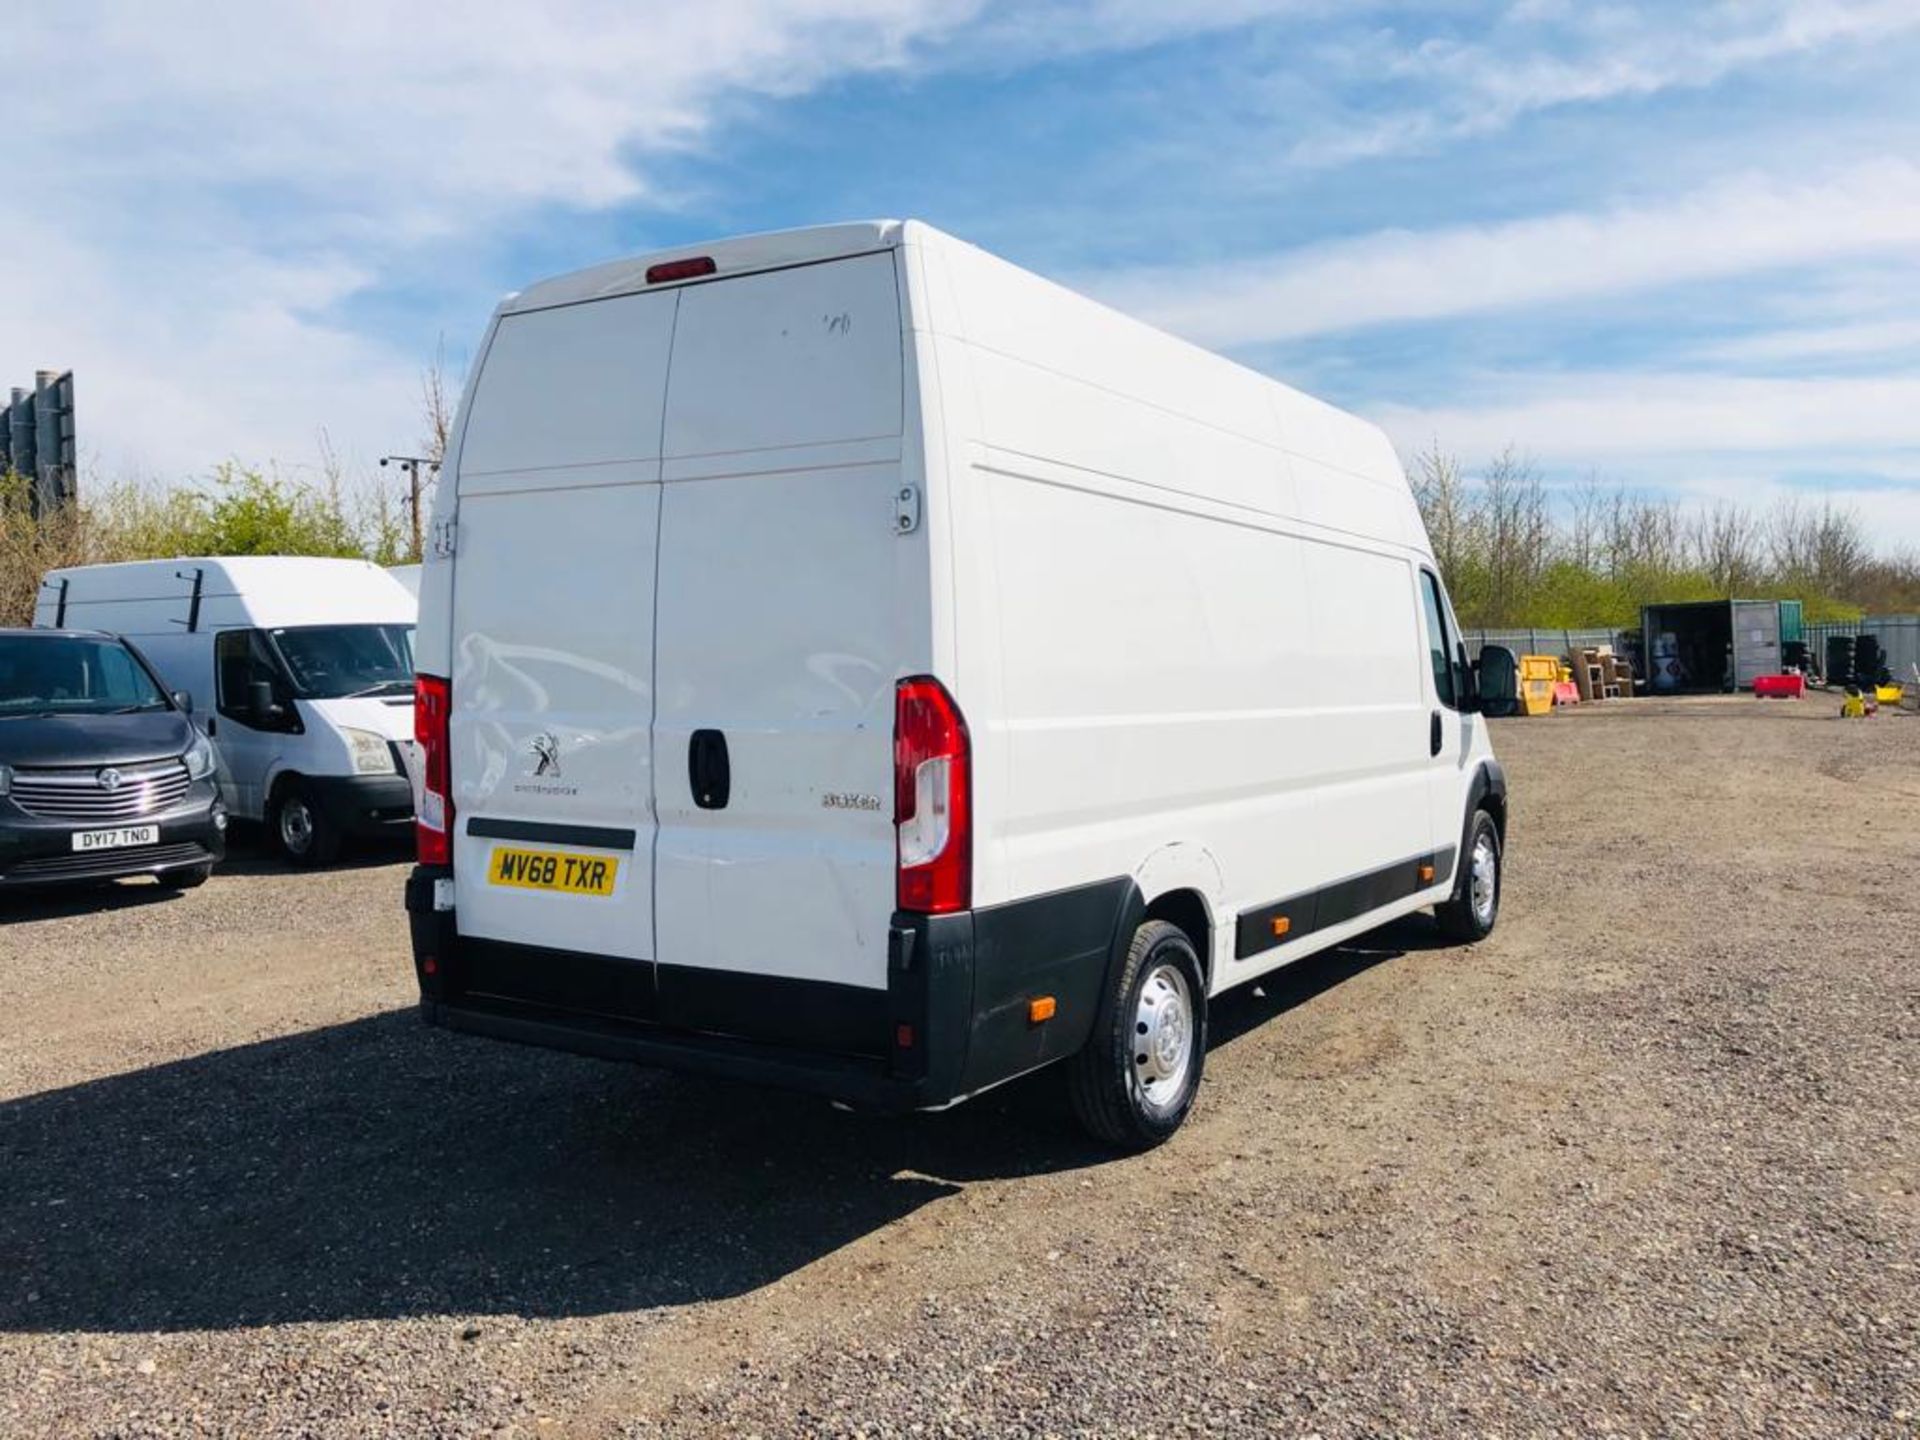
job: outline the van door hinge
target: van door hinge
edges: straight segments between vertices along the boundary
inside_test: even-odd
[[[895,496],[895,533],[901,535],[911,534],[919,528],[921,517],[921,502],[918,488],[909,484],[898,487]]]
[[[454,557],[456,546],[456,520],[449,518],[433,522],[430,533],[429,547],[431,552],[436,558],[449,559]]]

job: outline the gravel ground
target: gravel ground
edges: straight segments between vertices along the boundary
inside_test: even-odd
[[[1840,723],[1826,699],[1646,702],[1495,726],[1515,791],[1509,886],[1498,934],[1472,951],[1443,946],[1422,917],[1220,1000],[1202,1107],[1173,1144],[1118,1162],[1080,1141],[1044,1076],[943,1116],[863,1120],[809,1101],[454,1037],[416,1024],[399,904],[403,866],[382,855],[326,875],[289,875],[243,856],[204,890],[169,900],[137,885],[75,902],[0,902],[0,1425],[5,1437],[787,1434],[1920,1435],[1920,718]]]

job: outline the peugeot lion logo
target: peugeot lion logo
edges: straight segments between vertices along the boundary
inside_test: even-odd
[[[542,732],[533,738],[529,747],[535,762],[532,774],[534,778],[548,777],[559,778],[562,774],[558,751],[559,746],[557,738],[549,732]]]
[[[98,772],[97,782],[102,790],[109,792],[118,791],[124,778],[116,768],[107,767]]]

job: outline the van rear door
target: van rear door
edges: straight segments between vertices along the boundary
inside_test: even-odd
[[[603,967],[600,1006],[644,1012],[651,1007],[654,932],[651,714],[654,655],[654,572],[660,504],[660,433],[676,295],[669,290],[502,316],[488,348],[463,437],[458,472],[458,528],[453,587],[451,747],[456,901],[461,934],[638,962],[630,969]]]
[[[898,491],[921,477],[903,475],[903,332],[893,253],[881,252],[682,288],[665,410],[657,631],[656,789],[659,824],[655,918],[661,1019],[690,1028],[867,1053],[884,1049],[887,929],[895,895],[891,752],[895,679],[928,664],[925,532],[900,534]]]

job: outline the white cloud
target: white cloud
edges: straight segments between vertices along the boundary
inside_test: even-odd
[[[1743,363],[1799,362],[1807,364],[1920,350],[1920,318],[1882,320],[1865,320],[1836,325],[1769,331],[1722,341],[1701,348],[1697,353],[1702,359]]]
[[[1370,413],[1403,445],[1418,448],[1437,436],[1444,446],[1471,454],[1490,454],[1511,443],[1559,463],[1599,463],[1746,453],[1773,456],[1779,468],[1798,455],[1838,466],[1849,457],[1872,463],[1887,452],[1920,452],[1920,375],[1855,378],[1781,379],[1678,373],[1592,372],[1546,378],[1510,374],[1477,377],[1475,393],[1492,397],[1481,402],[1371,406]]]
[[[345,322],[341,306],[372,278],[431,264],[435,245],[470,253],[491,228],[542,206],[605,207],[649,193],[648,157],[699,142],[731,94],[795,95],[834,77],[902,64],[915,41],[939,36],[974,13],[975,0],[703,0],[703,4],[631,6],[603,0],[543,4],[279,5],[213,0],[192,9],[126,5],[0,7],[0,54],[8,58],[0,99],[9,192],[38,202],[5,218],[12,274],[0,293],[0,383],[24,381],[37,364],[76,369],[83,447],[106,472],[201,472],[226,455],[311,457],[321,427],[365,448],[414,440],[419,351],[400,352]],[[32,285],[13,284],[32,256]]]
[[[1349,17],[1378,7],[1384,0],[1001,0],[983,13],[978,23],[950,37],[957,58],[998,63],[1027,62],[1036,56],[1136,49],[1172,40],[1239,28],[1259,21],[1340,15]]]
[[[29,7],[11,7],[0,27],[12,55],[6,101],[64,169],[75,166],[82,181],[127,184],[156,164],[170,182],[218,188],[267,187],[251,206],[291,194],[325,202],[323,219],[390,221],[392,211],[442,228],[531,200],[595,206],[633,197],[647,188],[637,153],[698,139],[710,122],[715,97],[735,88],[778,94],[802,92],[828,77],[899,64],[910,42],[967,18],[976,0],[705,0],[702,4],[630,6],[599,0],[473,6],[434,0],[404,7],[373,3],[281,6],[216,0],[195,7],[191,20],[155,7],[83,7],[82,17],[40,22]]]
[[[1845,257],[1906,250],[1920,244],[1920,168],[1902,158],[1857,165],[1827,180],[1793,185],[1760,175],[1738,178],[1663,204],[1548,215],[1499,224],[1388,231],[1222,265],[1158,267],[1082,277],[1084,284],[1119,306],[1206,345],[1243,346],[1390,323],[1538,307]]]
[[[1432,92],[1427,102],[1366,120],[1342,116],[1340,126],[1306,136],[1293,147],[1290,158],[1303,165],[1324,166],[1432,148],[1449,141],[1496,132],[1537,111],[1710,86],[1737,72],[1840,47],[1863,48],[1920,30],[1920,9],[1909,0],[1751,0],[1680,6],[1663,3],[1578,6],[1522,0],[1484,34],[1468,42],[1434,37],[1409,43],[1391,31],[1349,51],[1349,64],[1378,72],[1399,86],[1419,86]]]

